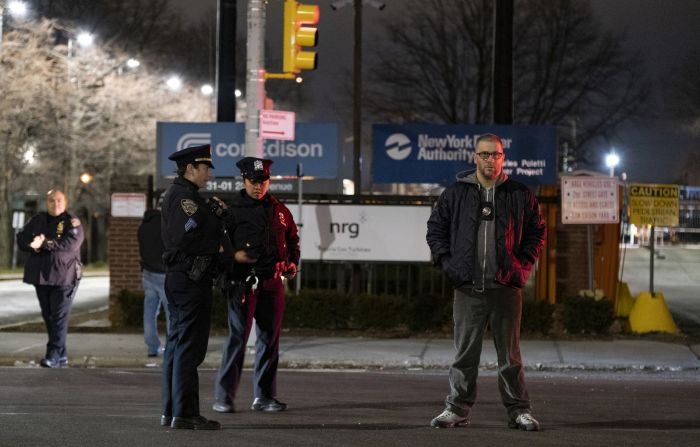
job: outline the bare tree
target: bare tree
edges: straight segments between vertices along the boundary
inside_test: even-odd
[[[516,123],[568,125],[572,121],[576,121],[577,137],[572,143],[577,150],[594,138],[608,136],[626,119],[638,113],[649,91],[639,58],[625,55],[621,46],[622,38],[599,30],[587,1],[577,0],[517,0],[515,4],[514,31],[514,106]],[[390,23],[385,44],[372,46],[376,62],[369,68],[365,102],[368,110],[375,118],[392,121],[483,124],[491,122],[493,24],[493,2],[489,0],[412,0],[402,6],[401,18]]]
[[[672,117],[679,122],[684,130],[700,137],[700,49],[696,49],[688,52],[682,62],[669,73],[670,84],[665,95],[666,99],[665,103]]]
[[[72,209],[80,206],[104,214],[109,204],[110,181],[118,174],[153,174],[155,158],[155,121],[179,120],[194,121],[208,119],[208,102],[188,85],[175,94],[165,88],[162,74],[148,71],[146,63],[136,71],[128,71],[125,67],[126,55],[103,45],[86,51],[70,52],[67,46],[56,43],[57,28],[54,22],[44,21],[38,25],[15,30],[5,35],[0,73],[0,94],[3,106],[0,110],[0,167],[3,174],[0,186],[0,229],[9,230],[9,204],[12,195],[38,194],[52,187],[62,187],[72,201]],[[8,238],[3,237],[0,246],[0,264],[7,264]],[[80,184],[79,175],[84,172],[94,176],[94,181],[87,186]]]

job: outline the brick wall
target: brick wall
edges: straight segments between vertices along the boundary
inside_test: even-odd
[[[556,257],[557,261],[556,290],[557,301],[561,301],[562,298],[569,296],[577,295],[579,290],[588,288],[587,230],[585,225],[559,225],[557,228],[557,248]]]

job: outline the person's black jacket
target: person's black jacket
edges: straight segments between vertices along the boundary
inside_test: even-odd
[[[82,277],[82,265],[80,261],[80,248],[84,238],[83,229],[79,220],[66,212],[54,217],[46,212],[41,212],[31,218],[17,235],[18,249],[31,253],[25,265],[23,281],[28,284],[62,286],[75,284]],[[46,238],[44,243],[38,251],[34,251],[29,245],[38,234],[44,234]]]
[[[150,272],[161,273],[165,273],[162,257],[165,250],[161,235],[161,211],[156,209],[152,209],[145,212],[141,223],[137,231],[141,268]]]
[[[194,257],[199,256],[216,256],[223,241],[223,222],[214,213],[209,205],[199,193],[196,185],[182,177],[177,177],[164,195],[162,206],[161,231],[165,252],[162,258],[167,271],[176,271],[185,272],[191,268]]]
[[[430,248],[434,264],[440,266],[455,287],[474,285],[474,274],[477,256],[477,243],[476,239],[481,220],[481,196],[477,185],[458,181],[445,189],[438,200],[429,219],[426,239]],[[494,281],[503,285],[519,288],[524,286],[544,244],[546,233],[546,225],[540,213],[537,199],[527,187],[518,182],[508,179],[496,188],[495,204],[496,236],[496,252],[498,268]]]
[[[291,262],[298,264],[300,256],[299,239],[297,227],[290,212],[287,207],[274,197],[268,194],[260,200],[253,199],[246,194],[245,190],[241,190],[231,201],[229,217],[227,221],[227,230],[233,246],[233,251],[244,250],[250,256],[258,259],[254,265],[257,276],[263,279],[271,278],[275,272],[275,264],[279,262]],[[245,278],[250,270],[251,265],[235,263],[233,273],[233,278],[239,280]]]

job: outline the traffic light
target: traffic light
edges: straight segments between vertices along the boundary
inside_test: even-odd
[[[307,25],[315,25],[318,23],[320,14],[318,5],[312,5],[300,4],[294,0],[285,0],[284,9],[284,35],[283,58],[283,71],[286,73],[298,73],[303,70],[314,70],[317,65],[317,56],[315,51],[306,51],[301,48],[305,47],[316,47],[318,32],[316,27]]]

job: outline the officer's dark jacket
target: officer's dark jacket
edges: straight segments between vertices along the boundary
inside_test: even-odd
[[[71,285],[76,283],[80,278],[82,274],[80,258],[80,248],[84,238],[83,230],[79,220],[66,212],[56,216],[52,216],[46,212],[41,212],[31,218],[17,235],[18,249],[31,253],[24,269],[24,283],[36,285]],[[29,245],[38,234],[45,234],[46,240],[37,253]]]
[[[152,209],[145,212],[141,223],[137,231],[137,235],[139,244],[140,262],[142,269],[152,272],[161,273],[165,273],[162,257],[165,250],[164,247],[161,234],[161,211]]]
[[[481,217],[481,196],[477,185],[463,182],[457,182],[446,188],[439,198],[428,221],[427,240],[435,265],[439,265],[456,288],[474,284],[474,273],[477,260],[477,243],[476,239]],[[526,186],[518,182],[508,179],[496,188],[495,204],[496,236],[496,253],[498,268],[494,281],[503,285],[520,288],[526,284],[533,265],[543,247],[546,234],[546,225],[540,213],[537,199]]]
[[[162,206],[162,213],[161,224],[162,238],[165,249],[163,260],[167,271],[186,271],[190,269],[193,258],[197,256],[216,255],[222,242],[223,222],[213,213],[203,197],[199,193],[196,185],[182,177],[177,177],[164,195]]]
[[[259,259],[254,265],[257,277],[264,279],[272,277],[275,272],[275,263],[284,261],[298,264],[300,256],[299,239],[297,227],[288,208],[269,193],[259,201],[248,196],[243,189],[231,200],[229,217],[227,221],[227,231],[231,239],[234,251],[243,250],[250,256]],[[241,264],[234,264],[234,277],[239,280],[249,272],[251,265]]]

